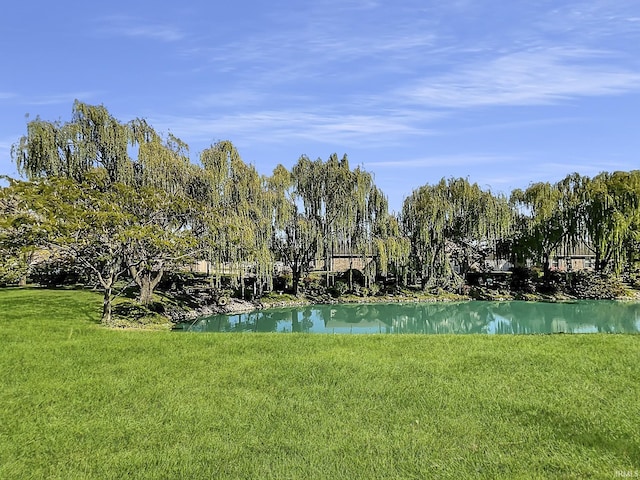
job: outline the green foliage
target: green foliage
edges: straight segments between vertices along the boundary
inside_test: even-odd
[[[515,292],[530,293],[534,293],[536,289],[537,274],[530,269],[525,267],[514,267],[512,271],[509,288]]]
[[[586,248],[595,254],[595,270],[619,273],[634,260],[634,253],[637,249],[640,218],[640,171],[604,173],[592,178],[571,174],[555,184],[543,183],[534,184],[525,191],[517,190],[512,193],[511,202],[520,210],[517,232],[513,239],[512,249],[516,255],[523,259],[531,258],[544,266],[546,275],[549,270],[549,259],[556,250],[569,251],[576,247]]]
[[[202,152],[200,158],[206,182],[208,194],[203,203],[203,209],[194,221],[195,228],[200,231],[199,236],[202,250],[207,252],[206,258],[213,264],[218,272],[221,264],[228,263],[239,273],[236,282],[243,290],[243,278],[249,262],[253,265],[260,290],[265,283],[271,283],[274,257],[270,248],[273,227],[272,220],[273,208],[265,180],[259,175],[254,167],[243,162],[239,154],[231,142],[222,140]],[[216,279],[219,284],[220,280],[219,274]]]
[[[112,184],[106,189],[99,179],[92,177],[82,183],[56,177],[36,182],[15,182],[2,193],[9,192],[17,205],[8,217],[8,231],[24,223],[23,218],[28,218],[34,231],[36,225],[39,231],[31,248],[48,250],[55,253],[54,259],[64,259],[68,263],[62,269],[57,265],[44,264],[36,279],[48,284],[67,281],[62,278],[82,266],[82,279],[92,275],[104,290],[103,318],[105,323],[109,323],[114,284],[130,270],[135,280],[139,281],[138,275],[148,275],[156,269],[162,272],[169,260],[184,254],[185,250],[193,243],[179,210],[180,202],[159,191],[147,189],[137,189],[121,184]],[[149,280],[152,288],[159,281],[159,276]],[[153,288],[146,291],[150,299]],[[70,260],[76,263],[72,268]]]
[[[396,286],[421,284],[424,289],[459,291],[468,271],[484,271],[488,257],[507,259],[515,265],[540,267],[544,273],[544,288],[553,290],[551,258],[579,249],[593,252],[596,271],[618,274],[632,271],[640,255],[640,171],[602,173],[591,179],[574,173],[555,183],[539,182],[511,193],[510,201],[462,178],[452,178],[418,188],[405,200],[401,216],[390,215],[386,198],[368,171],[350,166],[347,156],[312,160],[303,154],[290,170],[278,164],[269,178],[259,175],[255,167],[244,162],[232,141],[219,141],[200,153],[200,165],[190,163],[188,145],[172,135],[160,135],[141,118],[124,123],[114,118],[103,105],[94,106],[75,101],[70,122],[49,122],[37,118],[27,124],[27,132],[12,148],[12,157],[28,182],[6,179],[10,186],[0,188],[0,282],[25,282],[46,249],[72,256],[88,276],[90,272],[105,291],[105,319],[108,315],[109,293],[115,281],[128,275],[137,284],[141,304],[148,304],[166,272],[180,268],[193,259],[209,260],[210,283],[221,289],[225,273],[230,276],[229,288],[247,297],[247,285],[260,296],[272,288],[275,260],[283,262],[292,272],[291,284],[294,294],[312,268],[323,268],[327,286],[334,254],[348,254],[364,262],[360,286],[371,291],[376,279],[395,281]],[[347,280],[350,289],[356,289],[350,276]],[[248,276],[256,283],[245,284]]]
[[[29,280],[37,285],[49,287],[76,285],[74,284],[89,282],[90,279],[80,266],[71,258],[62,256],[56,256],[36,263],[29,274]]]
[[[461,282],[460,277],[455,273],[457,268],[464,276],[473,262],[482,262],[489,252],[495,251],[496,243],[510,234],[512,222],[512,211],[504,197],[494,195],[489,191],[484,191],[476,184],[470,184],[465,178],[447,180],[443,179],[436,185],[426,185],[417,189],[404,202],[402,214],[403,227],[411,242],[411,257],[417,273],[421,278],[423,285],[455,286]]]
[[[396,240],[399,235],[397,228],[393,231],[393,221],[388,213],[387,201],[382,193],[374,184],[371,174],[359,168],[351,169],[346,154],[341,160],[333,153],[326,162],[319,159],[313,161],[302,155],[290,173],[279,165],[267,183],[274,207],[274,231],[272,245],[278,259],[293,270],[293,288],[296,293],[300,278],[308,273],[310,263],[318,258],[324,260],[324,268],[328,275],[331,256],[335,253],[347,253],[365,257],[378,254],[380,268],[386,272],[389,262],[405,262],[406,256],[400,242]],[[375,270],[369,272],[369,277],[375,276]]]
[[[619,274],[625,264],[634,259],[628,252],[634,250],[637,244],[640,219],[640,171],[624,172],[602,173],[592,179],[585,179],[584,199],[581,205],[582,209],[582,218],[585,235],[589,240],[588,244],[595,254],[596,258],[596,270],[609,270]]]
[[[624,296],[626,292],[621,282],[617,277],[597,272],[592,272],[582,271],[572,273],[569,291],[575,297],[581,299],[615,299]]]
[[[336,281],[334,285],[330,290],[332,294],[336,297],[340,297],[349,291],[349,286],[346,282],[340,281]]]
[[[0,285],[18,284],[24,281],[27,277],[29,270],[29,266],[25,259],[20,256],[13,254],[13,252],[0,250],[0,276]]]

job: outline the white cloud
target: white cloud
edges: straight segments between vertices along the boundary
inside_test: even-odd
[[[638,17],[638,5],[637,0],[617,0],[613,2],[609,0],[582,0],[565,3],[553,9],[538,22],[538,27],[545,31],[559,32],[571,34],[587,43],[597,44],[607,37],[636,35],[640,33],[640,26],[637,21]]]
[[[640,72],[609,64],[602,60],[604,52],[567,48],[550,48],[548,49],[510,53],[481,63],[477,62],[454,72],[422,80],[405,92],[396,92],[408,102],[437,107],[460,108],[482,106],[515,105],[536,105],[551,104],[574,97],[608,95],[640,90]]]
[[[21,100],[24,105],[35,106],[56,105],[60,104],[67,105],[71,108],[71,106],[76,99],[84,101],[88,101],[99,96],[99,92],[82,91],[77,92],[61,93],[38,96],[36,96],[26,99]]]
[[[366,167],[383,168],[400,168],[449,167],[476,166],[512,162],[516,159],[512,157],[501,155],[463,154],[452,154],[448,155],[430,156],[421,158],[411,159],[389,160],[366,162]]]
[[[185,35],[181,30],[173,26],[157,23],[150,23],[144,20],[121,16],[107,17],[102,21],[101,32],[112,35],[131,37],[144,38],[152,40],[157,40],[165,42],[175,42],[183,39]]]
[[[365,140],[369,144],[394,144],[403,136],[430,133],[414,125],[414,119],[400,115],[374,115],[360,114],[342,115],[335,113],[308,113],[301,110],[266,110],[250,113],[233,115],[186,117],[157,115],[149,117],[149,121],[160,130],[169,130],[186,139],[193,139],[205,140],[215,138],[227,138],[231,133],[235,137],[269,143],[287,141],[294,139],[317,142],[338,142],[346,146],[359,144]]]

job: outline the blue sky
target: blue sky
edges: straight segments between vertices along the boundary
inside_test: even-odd
[[[69,120],[74,99],[104,105],[121,121],[145,117],[159,132],[172,132],[190,145],[193,160],[215,140],[231,139],[246,162],[254,164],[260,173],[269,174],[279,162],[290,168],[302,154],[325,159],[332,153],[347,154],[352,166],[360,165],[372,173],[396,210],[415,187],[447,177],[464,177],[502,194],[537,181],[555,181],[574,171],[585,175],[640,168],[640,2],[633,0],[502,1],[494,0],[356,0],[188,1],[178,2],[124,1],[95,2],[56,1],[7,2],[0,23],[0,53],[4,69],[0,79],[0,174],[18,175],[9,155],[11,145],[26,132],[27,114],[49,120]]]

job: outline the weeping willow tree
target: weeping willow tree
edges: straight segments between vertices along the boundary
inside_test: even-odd
[[[465,179],[442,179],[437,185],[426,185],[417,189],[404,202],[402,213],[402,223],[404,231],[410,239],[412,248],[411,257],[413,261],[415,274],[420,277],[423,287],[434,285],[445,287],[459,286],[472,263],[481,262],[488,253],[495,250],[497,242],[509,235],[512,224],[512,212],[505,198],[493,195],[490,191],[484,191],[476,184],[471,184]]]
[[[341,240],[338,234],[348,220],[349,184],[351,173],[346,156],[339,160],[336,154],[332,154],[326,163],[319,158],[313,162],[306,156],[301,156],[292,171],[297,196],[301,200],[305,217],[319,233],[319,253],[323,259],[327,285],[329,281],[329,273],[331,269],[331,258]]]
[[[296,191],[293,174],[282,165],[278,165],[274,170],[272,175],[268,180],[268,192],[271,198],[273,227],[271,247],[276,259],[282,262],[287,267],[291,269],[292,275],[292,292],[297,295],[302,276],[308,274],[312,263],[316,258],[322,241],[321,226],[317,218],[304,216],[300,211],[299,197]]]
[[[370,286],[375,280],[377,276],[388,277],[390,270],[395,277],[397,283],[403,273],[401,269],[407,265],[410,248],[409,239],[401,235],[397,218],[391,215],[388,210],[388,202],[386,197],[380,189],[374,184],[372,175],[358,168],[354,172],[354,186],[352,208],[352,222],[348,224],[345,233],[349,241],[348,245],[351,252],[359,254],[363,257],[365,286]],[[352,277],[349,282],[352,289]],[[369,261],[372,257],[376,261]]]
[[[364,265],[376,265],[369,260],[377,254],[377,249],[384,247],[389,232],[382,225],[388,218],[386,198],[373,182],[372,175],[360,168],[351,169],[346,156],[340,159],[333,153],[326,162],[319,159],[313,161],[303,154],[290,172],[281,165],[276,168],[268,181],[273,209],[273,223],[275,227],[272,244],[276,257],[293,271],[293,289],[296,293],[302,275],[309,272],[312,263],[318,259],[323,260],[327,286],[329,282],[334,254],[346,254],[351,261],[349,282],[353,288],[353,261],[361,255]],[[365,268],[366,281],[371,281],[376,272],[375,268]]]
[[[104,106],[92,106],[76,100],[73,105],[72,120],[66,123],[45,121],[37,118],[27,124],[27,134],[12,146],[12,155],[17,164],[20,173],[30,179],[41,177],[59,177],[72,179],[79,182],[85,180],[90,172],[99,168],[104,170],[110,182],[130,183],[133,177],[133,166],[127,149],[136,144],[136,138],[130,125],[123,124],[113,117]]]
[[[401,261],[401,249],[394,248],[392,244],[393,231],[388,226],[389,222],[388,205],[385,197],[375,185],[371,174],[359,167],[351,169],[346,155],[339,159],[336,154],[332,154],[325,163],[320,159],[313,161],[302,155],[292,170],[292,187],[294,193],[289,200],[291,205],[289,209],[298,225],[297,233],[289,237],[297,240],[304,238],[307,243],[307,250],[311,253],[310,247],[316,247],[317,253],[323,261],[327,285],[332,267],[332,259],[335,254],[346,254],[350,260],[349,278],[350,288],[353,288],[353,267],[354,259],[360,256],[365,264],[365,281],[370,282],[375,278],[377,262],[371,262],[371,258],[379,255],[386,256],[382,270],[386,272],[389,256],[395,261]]]
[[[230,265],[234,273],[234,285],[239,286],[244,296],[244,280],[247,270],[254,270],[258,287],[262,290],[264,285],[271,285],[273,265],[273,256],[270,249],[272,223],[271,222],[271,207],[265,184],[266,180],[258,174],[254,167],[244,163],[235,147],[228,141],[220,141],[202,152],[200,158],[204,172],[204,178],[209,186],[205,199],[206,211],[202,217],[202,238],[208,252],[208,259],[215,268],[213,279],[219,287],[224,265]]]
[[[575,248],[580,241],[580,220],[582,204],[584,178],[577,174],[571,174],[555,184],[540,182],[531,185],[524,191],[517,189],[512,192],[510,202],[517,211],[519,228],[517,239],[513,247],[515,252],[524,259],[530,259],[543,265],[544,277],[548,278],[550,270],[550,256],[562,247],[568,252]]]
[[[634,260],[636,248],[640,239],[638,235],[640,220],[640,171],[626,172],[602,173],[591,179],[586,179],[581,200],[582,213],[581,217],[585,236],[585,244],[595,255],[595,271],[603,271],[610,270],[618,274],[624,266]]]
[[[377,274],[385,278],[391,275],[395,278],[396,286],[407,283],[408,267],[411,251],[411,244],[409,238],[402,233],[400,223],[396,216],[387,213],[377,217],[374,226],[372,239],[373,243],[373,249],[376,259]]]

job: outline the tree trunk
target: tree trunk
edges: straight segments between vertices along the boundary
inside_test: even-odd
[[[297,266],[292,269],[292,287],[293,295],[297,296],[298,294],[299,284],[301,275],[301,271],[300,267]]]
[[[244,267],[240,264],[239,271],[239,276],[240,288],[241,296],[240,294],[241,299],[245,300],[245,276]]]
[[[138,283],[140,291],[139,292],[139,303],[146,306],[151,303],[152,299],[153,290],[151,286],[151,280],[149,275],[143,275],[140,279],[139,283]]]
[[[152,302],[153,294],[155,288],[159,283],[162,278],[164,272],[161,268],[152,279],[152,272],[147,270],[138,271],[135,267],[131,267],[130,272],[140,291],[138,300],[140,304],[147,306]]]
[[[111,299],[112,295],[112,287],[105,287],[103,297],[103,306],[101,322],[104,325],[110,325],[112,322],[112,303]]]
[[[597,247],[595,253],[595,263],[594,267],[596,273],[601,271],[603,267],[602,263],[602,258],[601,249]]]

